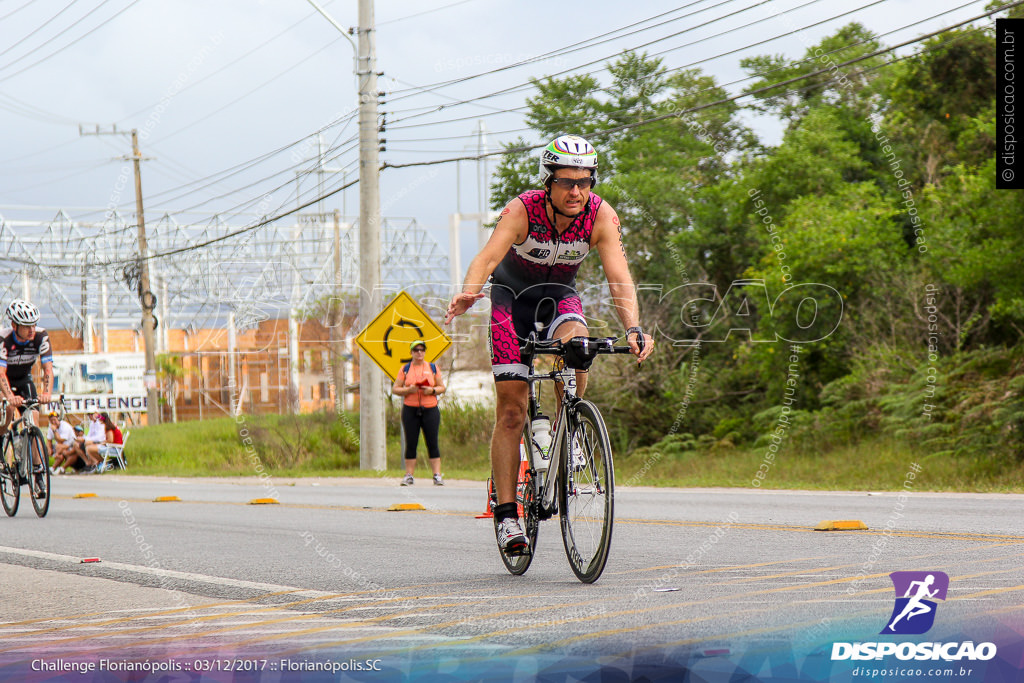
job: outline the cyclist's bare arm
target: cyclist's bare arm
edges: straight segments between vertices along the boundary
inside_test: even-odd
[[[45,408],[50,401],[52,394],[54,375],[52,362],[42,364],[43,371],[42,384],[39,399],[39,404]]]
[[[598,212],[592,236],[592,246],[597,248],[608,282],[613,304],[625,330],[639,325],[639,308],[634,284],[630,272],[622,240],[621,227],[617,214],[609,204],[603,203]],[[653,339],[645,332],[643,348],[638,345],[636,334],[628,335],[627,340],[639,362],[647,358],[653,350]]]
[[[12,391],[5,367],[0,367],[0,393],[2,393],[4,399],[13,406],[19,406],[24,400],[20,397],[15,395]]]
[[[469,265],[462,291],[455,294],[450,303],[443,324],[449,324],[453,318],[464,313],[478,300],[484,296],[481,292],[487,280],[504,257],[513,244],[521,243],[526,237],[528,230],[527,212],[522,202],[516,197],[504,208],[488,241]]]

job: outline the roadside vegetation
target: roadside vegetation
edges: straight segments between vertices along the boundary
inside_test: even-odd
[[[747,58],[740,63],[757,95],[738,100],[701,69],[667,70],[658,58],[629,51],[608,65],[606,73],[539,79],[526,102],[529,134],[511,144],[510,151],[571,132],[593,137],[601,156],[597,193],[616,207],[647,330],[653,334],[658,348],[641,369],[624,357],[599,360],[588,396],[603,409],[613,438],[619,483],[726,486],[898,490],[911,463],[922,466],[914,490],[1024,491],[1024,240],[1024,193],[995,189],[995,45],[992,21],[932,36],[909,58],[892,59],[880,53],[885,41],[855,22],[838,29],[796,59],[771,54]],[[315,416],[248,418],[259,459],[276,472],[299,474],[357,474],[356,419]],[[175,474],[252,474],[230,421],[138,429],[136,471]],[[485,479],[491,418],[487,409],[445,409],[441,444],[446,475]],[[597,258],[589,258],[577,278],[594,335],[622,335]],[[494,210],[536,183],[536,156],[509,151],[493,176]],[[784,131],[776,145],[760,140],[744,121],[750,111],[777,119]],[[388,468],[400,471],[396,415],[389,415]]]
[[[302,416],[244,416],[240,422],[226,418],[132,429],[128,474],[178,476],[258,476],[257,465],[274,476],[323,477],[379,477],[381,473],[359,470],[358,414],[346,414],[344,419],[322,413]],[[847,490],[895,490],[901,488],[910,465],[917,463],[921,467],[913,490],[1024,492],[1024,466],[982,458],[970,458],[909,446],[906,440],[883,437],[861,439],[857,443],[818,445],[799,436],[779,450],[760,488]],[[734,444],[728,434],[720,439],[697,438],[684,433],[653,446],[616,454],[616,475],[619,486],[702,486],[749,487],[763,462],[767,448]],[[440,441],[446,478],[485,481],[490,472],[487,445],[493,418],[490,408],[444,408]],[[388,418],[387,476],[400,478],[402,471],[396,412]],[[420,443],[417,477],[429,482],[425,450]],[[242,441],[250,435],[253,443],[251,450]]]

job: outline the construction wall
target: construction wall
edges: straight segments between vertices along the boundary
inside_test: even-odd
[[[256,328],[236,334],[235,354],[229,352],[228,331],[220,329],[187,330],[168,330],[168,348],[160,358],[181,368],[177,373],[159,372],[162,419],[166,421],[203,419],[231,414],[233,399],[237,411],[248,413],[289,413],[292,405],[289,382],[288,319],[263,320]],[[300,322],[298,348],[298,388],[300,413],[334,409],[335,402],[329,330],[316,320]],[[133,330],[112,330],[108,333],[107,352],[142,352],[141,335]],[[54,353],[83,353],[84,341],[63,330],[49,330]],[[358,383],[358,368],[352,358],[354,346],[349,342],[345,346],[346,388]],[[357,409],[359,401],[348,391],[347,407]],[[231,390],[231,355],[234,359],[235,392]],[[101,342],[97,337],[92,348],[101,349]]]

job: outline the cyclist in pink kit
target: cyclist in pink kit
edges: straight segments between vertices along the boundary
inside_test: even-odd
[[[566,340],[589,334],[575,280],[576,271],[589,252],[596,249],[607,277],[612,300],[638,362],[644,360],[653,350],[653,340],[640,328],[638,303],[621,239],[621,226],[613,208],[590,190],[596,184],[597,152],[583,137],[567,135],[555,139],[541,152],[540,175],[544,189],[524,192],[506,205],[487,244],[469,265],[463,289],[452,298],[445,319],[446,324],[486,295],[481,291],[490,277],[491,290],[490,350],[497,397],[496,420],[491,445],[492,470],[498,504],[494,511],[502,547],[509,555],[529,552],[528,543],[517,517],[515,490],[519,465],[519,441],[526,417],[528,393],[527,374],[531,359],[520,356],[520,345],[539,323],[542,338]],[[578,395],[586,389],[586,373],[577,372]]]

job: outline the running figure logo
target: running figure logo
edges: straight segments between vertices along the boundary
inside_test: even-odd
[[[890,573],[890,577],[894,585],[896,596],[894,609],[887,625],[880,634],[900,634],[904,635],[923,634],[933,626],[937,603],[931,599],[945,600],[949,583],[948,575],[938,571],[906,571]]]

